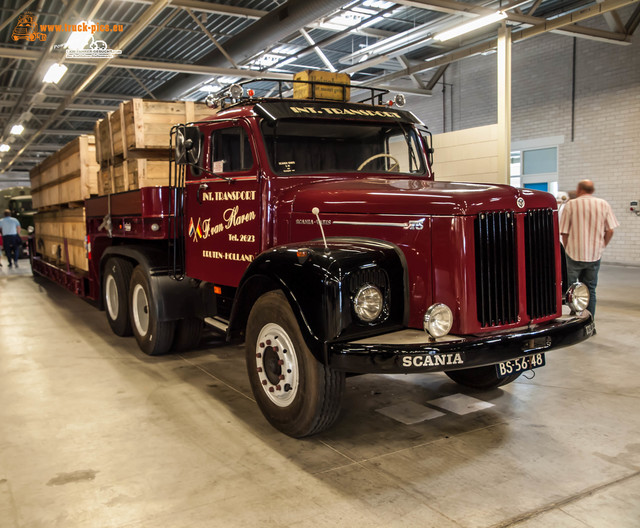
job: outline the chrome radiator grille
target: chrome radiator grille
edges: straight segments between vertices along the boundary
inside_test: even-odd
[[[556,271],[555,248],[556,243],[554,230],[553,213],[552,209],[537,209],[527,211],[524,217],[527,306],[527,313],[533,319],[544,317],[556,313],[557,304],[556,293]]]
[[[476,285],[477,307],[478,318],[483,327],[503,325],[516,322],[518,317],[518,289],[517,266],[516,231],[515,217],[513,211],[480,213],[475,220]]]

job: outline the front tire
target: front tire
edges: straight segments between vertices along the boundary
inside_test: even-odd
[[[154,299],[147,274],[143,268],[139,266],[132,271],[129,293],[129,304],[132,330],[141,350],[147,354],[153,356],[165,354],[171,349],[175,328],[175,321],[158,321],[157,306],[158,299]]]
[[[247,324],[246,339],[246,363],[253,393],[263,414],[274,427],[287,435],[298,438],[318,433],[330,427],[339,415],[344,385],[344,373],[334,370],[318,361],[309,350],[303,338],[292,310],[283,293],[278,290],[262,295],[252,308]]]
[[[129,313],[129,286],[133,269],[133,265],[128,261],[118,258],[110,258],[105,265],[102,293],[103,291],[103,301],[108,322],[113,332],[119,336],[130,336],[132,332]]]
[[[457,383],[468,388],[483,390],[490,390],[510,383],[516,380],[522,373],[513,374],[502,378],[498,377],[495,365],[444,372],[447,376]]]

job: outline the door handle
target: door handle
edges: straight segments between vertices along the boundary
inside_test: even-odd
[[[207,183],[203,183],[199,185],[197,192],[197,200],[200,205],[202,204],[201,193],[202,190],[208,190],[209,186]]]

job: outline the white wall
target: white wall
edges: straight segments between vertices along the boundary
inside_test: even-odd
[[[640,198],[640,35],[629,47],[577,38],[575,125],[573,142],[571,136],[571,111],[573,39],[562,35],[546,34],[513,45],[512,61],[512,142],[518,142],[560,136],[564,141],[559,146],[559,189],[563,191],[573,190],[579,180],[586,178],[594,179],[596,195],[609,201],[621,225],[616,231],[612,242],[605,252],[604,261],[640,266],[640,218],[629,211],[629,201]],[[450,65],[445,74],[445,109],[443,113],[442,83],[437,85],[432,98],[410,97],[407,107],[423,120],[434,134],[443,132],[444,121],[448,131],[492,124],[496,122],[496,54],[469,58]],[[622,14],[625,22],[628,15],[627,11]]]

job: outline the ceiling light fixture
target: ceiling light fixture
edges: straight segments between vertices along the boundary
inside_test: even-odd
[[[7,152],[9,151],[11,147],[7,144],[1,144],[0,147],[0,152]]]
[[[445,41],[470,32],[507,18],[507,13],[500,11],[483,17],[479,17],[471,21],[443,32],[435,35],[434,39],[438,41]]]
[[[63,64],[52,64],[45,75],[43,79],[43,83],[52,83],[57,84],[61,79],[67,71],[67,67]]]
[[[17,125],[13,125],[10,132],[13,135],[21,135],[24,130],[24,126],[20,124],[15,124]]]
[[[68,49],[75,50],[79,50],[84,49],[91,39],[92,35],[90,28],[96,24],[92,21],[88,21],[86,22],[82,21],[76,26],[79,28],[87,27],[87,31],[75,31],[71,34],[66,43],[65,46]]]

